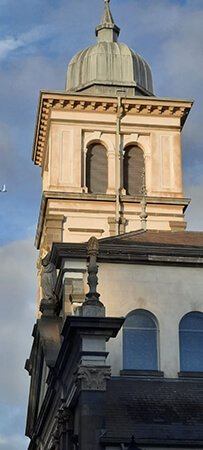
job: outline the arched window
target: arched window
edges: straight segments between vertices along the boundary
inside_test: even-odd
[[[123,330],[123,368],[131,370],[158,370],[158,336],[157,322],[154,316],[148,311],[139,309],[141,310],[135,310],[128,314],[124,323]]]
[[[86,160],[86,184],[89,193],[106,193],[108,185],[108,167],[107,152],[105,147],[101,144],[96,143],[89,146],[87,151]]]
[[[142,149],[135,145],[127,147],[125,152],[124,159],[123,175],[124,179],[123,181],[124,187],[127,195],[141,195],[143,185],[144,163],[144,155]]]
[[[203,372],[203,313],[199,312],[191,312],[184,316],[180,322],[179,331],[180,355],[180,371],[188,371]]]

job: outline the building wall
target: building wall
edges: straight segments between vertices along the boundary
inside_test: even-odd
[[[46,246],[46,223],[48,215],[63,215],[64,219],[61,223],[60,238],[62,242],[83,242],[93,235],[99,238],[135,230],[141,228],[140,216],[141,212],[141,191],[137,198],[126,196],[123,188],[122,169],[118,169],[119,174],[116,187],[116,166],[123,163],[116,152],[118,144],[116,135],[117,119],[117,113],[113,114],[105,111],[101,112],[95,111],[59,110],[51,109],[50,124],[46,149],[42,166],[42,174],[43,190],[48,197],[47,207],[41,207],[40,215],[43,219],[44,226],[38,232],[41,241],[37,244],[43,250]],[[180,117],[176,116],[152,115],[127,113],[121,120],[119,145],[124,158],[125,150],[129,145],[138,145],[143,151],[145,163],[145,180],[148,199],[147,205],[148,223],[148,228],[170,230],[172,221],[179,222],[184,228],[184,208],[187,204],[184,200],[184,195],[182,191],[182,182],[180,124]],[[108,169],[108,185],[107,190],[103,195],[87,194],[86,179],[86,157],[88,146],[94,143],[100,143],[107,149]],[[116,225],[116,194],[120,187],[122,195],[120,207],[122,222],[120,229]],[[53,232],[54,242],[58,241]]]
[[[67,192],[82,192],[82,188],[85,187],[84,179],[85,175],[84,163],[87,146],[93,142],[100,142],[107,148],[109,171],[107,193],[115,193],[115,160],[116,138],[116,115],[96,113],[62,112],[52,111],[52,118],[47,151],[49,153],[43,173],[43,190],[61,190],[62,188]],[[146,180],[148,195],[165,196],[182,196],[182,179],[181,156],[180,127],[179,118],[161,118],[141,116],[127,116],[121,122],[121,145],[124,151],[127,145],[134,144],[138,144],[143,150],[145,158],[146,168]]]
[[[125,316],[131,311],[135,309],[144,309],[153,313],[156,317],[159,325],[160,335],[160,369],[166,377],[176,377],[180,369],[179,364],[179,323],[182,317],[187,313],[191,311],[198,311],[203,312],[202,298],[203,282],[202,271],[200,268],[184,267],[172,267],[119,264],[105,264],[101,263],[99,266],[99,283],[98,290],[101,295],[101,301],[105,304],[107,316]],[[110,353],[109,362],[112,367],[112,374],[117,376],[122,368],[122,330],[116,339],[111,342],[108,347]]]

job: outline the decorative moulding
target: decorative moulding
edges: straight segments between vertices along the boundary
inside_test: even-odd
[[[118,101],[117,97],[104,97],[86,96],[79,94],[68,94],[61,92],[56,93],[52,92],[48,93],[42,92],[40,97],[35,135],[33,151],[33,160],[35,164],[41,166],[43,165],[45,150],[47,142],[51,111],[54,110],[79,112],[83,112],[106,113],[117,114],[118,108]],[[122,104],[125,115],[138,115],[138,114],[147,116],[151,115],[156,116],[169,116],[180,117],[182,127],[192,106],[192,101],[188,100],[170,99],[154,97],[136,97],[134,98],[122,98]]]

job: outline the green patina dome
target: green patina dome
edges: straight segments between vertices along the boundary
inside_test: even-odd
[[[153,95],[153,83],[151,70],[149,65],[145,60],[126,45],[122,43],[117,42],[120,30],[115,24],[109,6],[109,1],[105,1],[105,8],[101,23],[96,29],[97,44],[79,52],[73,57],[68,66],[66,90],[70,92],[83,92],[95,94],[105,94],[114,95],[118,89],[125,89],[127,95]]]

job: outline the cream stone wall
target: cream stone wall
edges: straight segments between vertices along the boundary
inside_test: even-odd
[[[116,215],[116,160],[116,147],[117,143],[116,132],[117,113],[107,113],[104,106],[104,111],[100,112],[92,110],[78,111],[51,109],[49,133],[42,166],[43,192],[50,193],[50,199],[45,209],[40,214],[46,218],[46,214],[64,214],[64,219],[62,233],[63,242],[81,242],[88,239],[92,234],[99,238],[119,233],[119,227],[115,225]],[[134,144],[139,145],[143,151],[145,160],[145,172],[147,195],[147,211],[148,217],[147,228],[171,230],[171,222],[175,221],[184,222],[183,209],[187,204],[175,201],[183,198],[182,185],[181,141],[180,136],[180,117],[159,115],[158,116],[137,114],[127,114],[121,119],[120,130],[120,144],[124,156],[127,145]],[[86,154],[88,146],[95,142],[101,142],[107,150],[108,166],[108,186],[106,194],[102,196],[103,200],[96,195],[85,197],[87,190],[85,183],[86,175]],[[140,198],[129,201],[128,197],[122,196],[119,206],[123,224],[120,228],[120,233],[132,231],[141,228],[140,215],[141,211]],[[52,201],[52,194],[61,193],[56,200]],[[66,194],[74,194],[74,198],[66,197]],[[169,198],[168,203],[160,200],[165,198]],[[121,178],[118,183],[121,188],[123,183]],[[42,246],[44,241],[43,234],[47,230],[42,231]]]
[[[202,270],[200,268],[182,267],[172,267],[118,264],[107,264],[99,263],[99,283],[98,290],[101,295],[101,301],[105,304],[107,316],[125,316],[131,311],[138,308],[145,309],[153,313],[156,317],[159,325],[160,357],[160,365],[159,369],[164,372],[165,377],[177,377],[179,370],[179,323],[182,317],[187,313],[191,311],[199,311],[203,312],[202,298],[203,284]],[[110,353],[109,359],[109,363],[112,367],[112,374],[117,376],[122,368],[122,330],[116,339],[111,341],[108,345],[108,349]]]
[[[47,209],[53,217],[59,214],[64,217],[61,234],[63,242],[83,242],[87,240],[93,235],[98,238],[107,237],[111,234],[111,221],[115,223],[115,202],[113,199],[108,201],[102,200],[88,200],[84,198],[70,199],[49,199]],[[182,205],[179,206],[155,204],[147,204],[148,219],[147,224],[147,229],[161,229],[170,230],[170,223],[174,221],[182,222]],[[139,200],[129,203],[122,201],[123,214],[127,222],[123,232],[130,232],[141,228],[141,221],[139,216],[141,212],[141,206]],[[46,232],[44,227],[44,233]]]
[[[141,196],[133,197],[126,196],[123,187],[123,159],[128,145],[137,145],[143,150],[145,162],[145,181],[147,193],[147,228],[168,230],[176,228],[185,228],[184,213],[190,200],[184,198],[182,190],[181,131],[192,104],[189,100],[170,99],[153,97],[118,97],[95,96],[54,92],[41,92],[33,151],[33,161],[42,168],[42,181],[43,193],[35,245],[43,251],[46,241],[46,224],[48,215],[62,215],[60,235],[63,241],[78,242],[84,241],[92,235],[104,237],[139,229],[141,225]],[[106,193],[101,196],[87,193],[86,180],[86,155],[88,146],[93,143],[102,143],[107,150],[108,168],[108,185]],[[56,236],[55,230],[52,237]]]
[[[47,167],[43,172],[44,181],[43,186],[43,190],[55,190],[59,191],[64,188],[66,192],[81,192],[84,186],[85,170],[85,157],[87,146],[94,142],[101,142],[107,149],[109,173],[108,180],[108,188],[107,193],[111,193],[115,192],[115,162],[116,140],[116,115],[108,114],[89,113],[87,112],[83,113],[66,111],[52,111],[51,120],[51,124],[48,150],[49,148],[49,154]],[[127,145],[132,144],[138,144],[143,150],[146,163],[146,186],[148,195],[167,196],[167,195],[182,196],[181,142],[180,141],[180,127],[178,118],[174,119],[167,118],[145,117],[140,116],[132,117],[126,116],[121,123],[121,142],[124,152]]]

